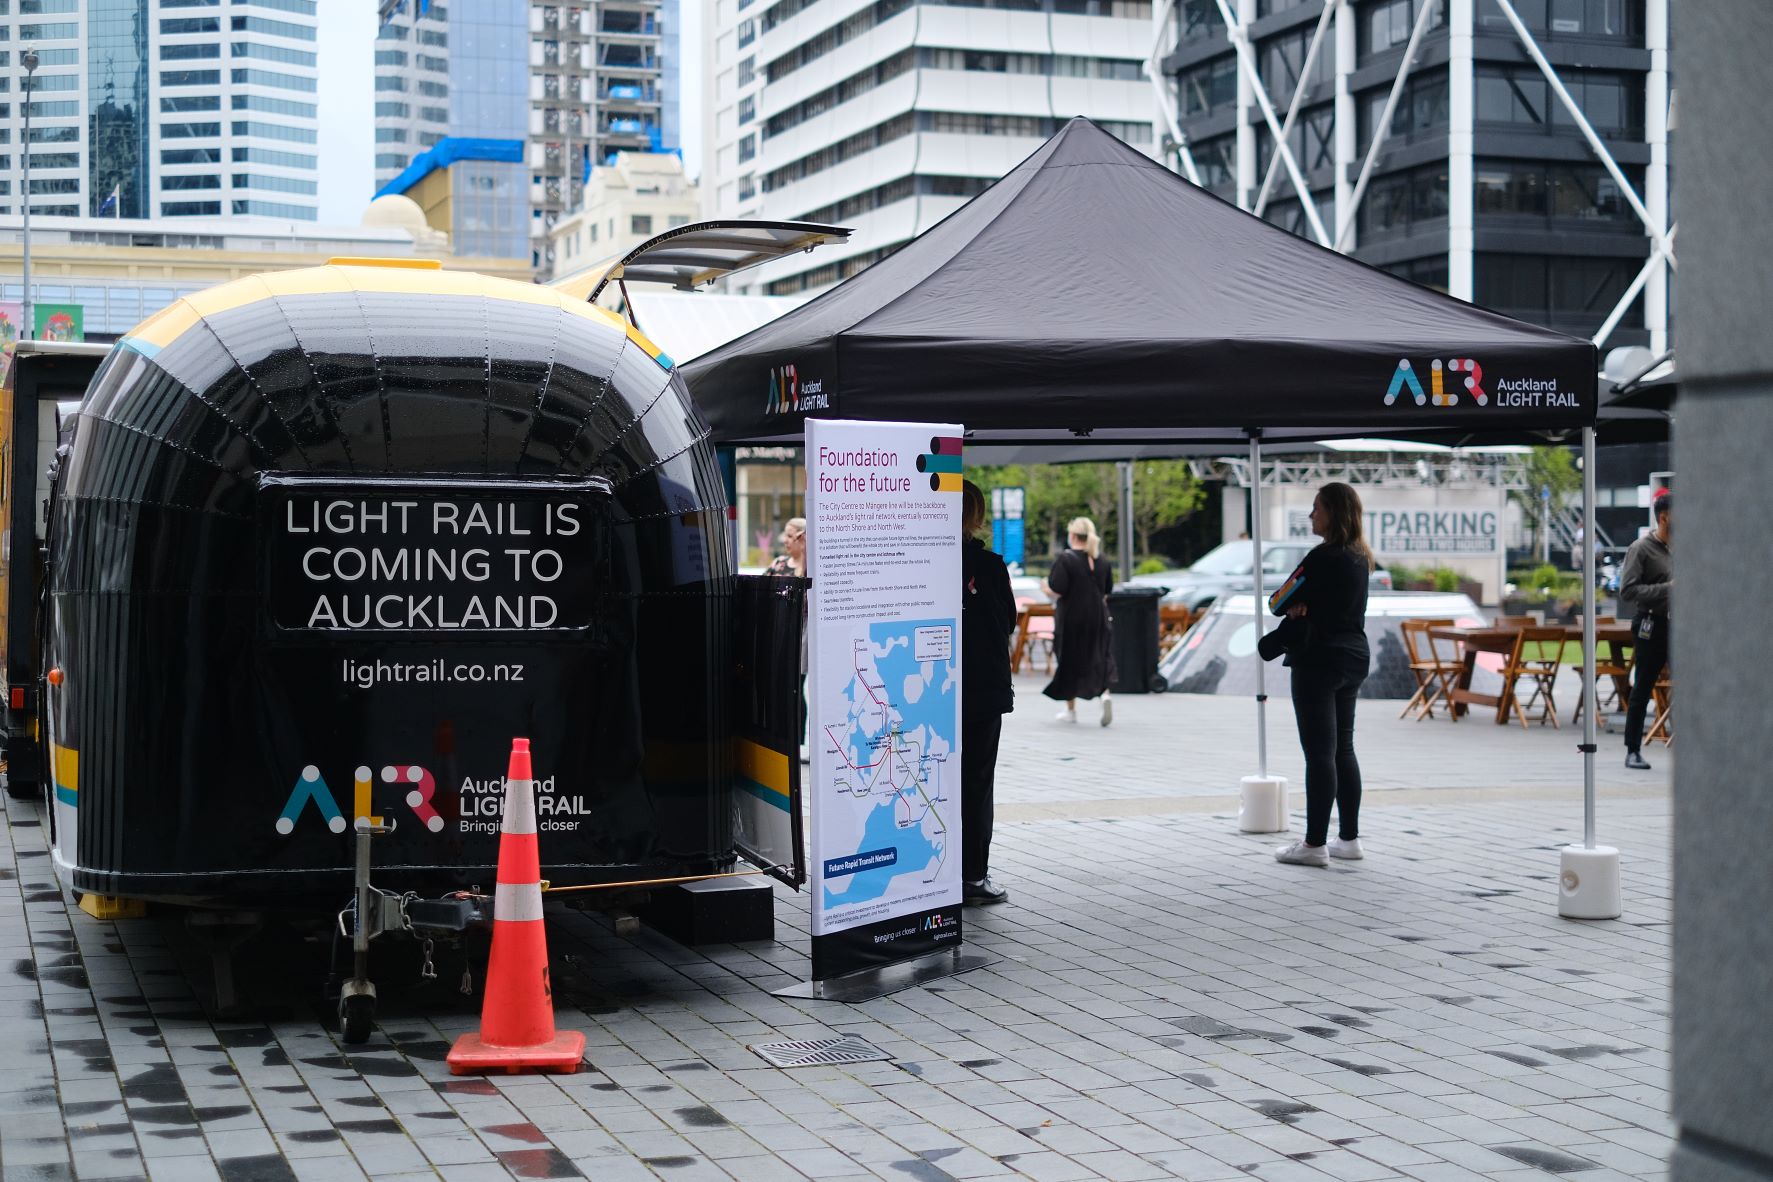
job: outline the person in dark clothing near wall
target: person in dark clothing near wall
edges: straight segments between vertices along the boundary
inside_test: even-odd
[[[1619,601],[1634,610],[1633,625],[1634,648],[1633,683],[1625,727],[1626,768],[1647,771],[1651,766],[1640,753],[1646,715],[1656,682],[1670,659],[1670,611],[1672,592],[1671,530],[1672,526],[1672,494],[1665,494],[1654,502],[1655,529],[1633,543],[1628,550],[1620,574]]]
[[[1307,823],[1304,839],[1274,851],[1278,861],[1292,864],[1327,866],[1329,857],[1348,860],[1362,859],[1358,826],[1362,779],[1353,744],[1356,699],[1369,670],[1370,657],[1364,622],[1373,557],[1363,535],[1363,509],[1357,492],[1347,484],[1333,481],[1318,491],[1309,517],[1313,533],[1323,538],[1270,600],[1271,611],[1288,618],[1281,627],[1288,633],[1286,662],[1291,668],[1292,699],[1306,765]],[[1327,842],[1332,805],[1338,817],[1338,838]]]
[[[994,785],[1003,714],[1013,710],[1013,691],[1009,661],[1009,644],[1018,616],[1005,562],[976,536],[985,524],[986,504],[982,491],[969,480],[963,484],[961,794],[963,902],[982,905],[1006,902],[1009,893],[995,885],[989,875],[989,856],[994,818]]]

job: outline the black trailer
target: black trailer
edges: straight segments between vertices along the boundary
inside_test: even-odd
[[[352,896],[359,833],[374,828],[377,886],[392,893],[438,896],[492,889],[504,770],[513,736],[530,738],[535,755],[544,875],[555,887],[716,874],[735,861],[728,711],[732,585],[724,487],[704,427],[668,357],[616,316],[546,288],[436,269],[436,263],[340,263],[249,278],[181,299],[118,343],[80,407],[49,516],[47,733],[56,871],[73,891],[238,913],[321,912]]]
[[[39,708],[42,696],[44,669],[40,662],[39,633],[50,472],[65,418],[70,416],[110,347],[97,344],[19,341],[8,360],[0,400],[0,652],[0,702],[4,703],[3,734],[9,794],[18,799],[36,799],[43,792],[44,766],[41,752]]]

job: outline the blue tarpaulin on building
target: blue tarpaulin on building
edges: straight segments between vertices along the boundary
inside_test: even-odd
[[[510,162],[521,163],[524,157],[523,141],[470,137],[447,137],[413,160],[405,170],[377,191],[376,197],[404,193],[432,172],[462,160]]]

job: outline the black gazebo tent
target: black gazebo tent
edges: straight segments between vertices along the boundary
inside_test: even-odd
[[[1205,192],[1080,117],[985,192],[890,256],[820,297],[684,367],[685,378],[719,445],[800,441],[806,418],[959,422],[970,444],[1090,443],[1112,456],[1114,445],[1247,440],[1258,473],[1261,442],[1371,435],[1429,437],[1444,443],[1564,440],[1580,429],[1584,448],[1586,533],[1593,537],[1593,429],[1597,415],[1598,359],[1594,344],[1507,318],[1422,287],[1296,237]],[[1588,685],[1584,739],[1585,843],[1594,852],[1594,702]],[[1251,485],[1258,628],[1262,623],[1260,480]],[[1589,550],[1584,617],[1585,667],[1593,668],[1593,554]],[[1259,777],[1266,780],[1265,694],[1258,683]]]
[[[691,390],[722,444],[798,440],[805,417],[952,421],[966,424],[969,442],[1228,440],[1259,428],[1266,440],[1431,433],[1440,441],[1560,437],[1595,421],[1597,364],[1594,345],[1465,304],[1316,245],[1234,208],[1079,117],[983,194],[891,256],[797,310],[684,367]]]

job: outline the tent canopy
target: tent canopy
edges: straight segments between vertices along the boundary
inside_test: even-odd
[[[1136,444],[1237,439],[1252,428],[1273,442],[1353,435],[1429,435],[1444,442],[1559,438],[1596,420],[1597,358],[1592,344],[1474,307],[1315,245],[1225,203],[1079,117],[984,193],[889,257],[808,304],[684,367],[686,377],[720,444],[799,440],[807,416],[965,423],[970,442]]]

